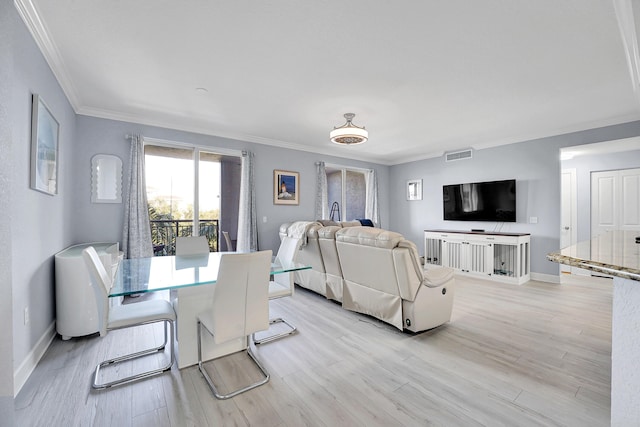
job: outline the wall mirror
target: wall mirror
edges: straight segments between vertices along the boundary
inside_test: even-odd
[[[92,157],[91,165],[92,169],[91,182],[91,203],[122,203],[122,162],[120,158],[114,155],[98,154]]]
[[[415,180],[411,180],[407,181],[407,200],[422,200],[423,197],[422,192],[422,181],[420,178]]]

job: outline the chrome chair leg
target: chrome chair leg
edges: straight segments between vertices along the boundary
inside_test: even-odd
[[[223,400],[228,399],[264,384],[268,382],[270,378],[269,374],[262,364],[253,353],[251,349],[249,340],[247,336],[247,347],[246,352],[263,374],[264,378],[261,380],[236,390],[224,395],[220,394],[213,381],[205,369],[202,359],[202,348],[201,339],[202,329],[206,330],[212,337],[213,335],[198,319],[197,324],[197,337],[198,359],[198,365],[199,369],[216,398]]]
[[[256,340],[255,337],[255,333],[252,335],[253,341],[256,345],[262,344],[277,340],[288,336],[294,334],[297,330],[297,328],[283,318],[273,318],[275,319],[270,319],[269,324],[271,325],[279,323],[283,323],[289,328],[287,331],[277,334],[270,335],[260,339]]]
[[[164,324],[164,342],[159,346],[147,349],[137,352],[106,360],[100,363],[96,367],[92,387],[99,390],[108,388],[130,382],[140,379],[158,375],[166,371],[170,370],[174,363],[175,358],[174,347],[173,343],[170,343],[170,360],[166,365],[156,369],[151,370],[105,383],[98,383],[101,368],[111,365],[117,364],[121,362],[135,359],[159,352],[164,351],[169,340],[174,334],[174,325],[172,319],[161,320]],[[157,321],[140,323],[140,326],[146,324],[157,323]],[[170,330],[170,335],[168,334],[167,325]],[[114,328],[114,330],[121,328]]]

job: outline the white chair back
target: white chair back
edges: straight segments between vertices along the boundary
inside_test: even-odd
[[[186,256],[207,254],[210,252],[208,242],[205,236],[184,236],[180,237],[176,237],[176,256]]]
[[[238,254],[224,254],[221,258],[217,281],[214,287],[211,316],[213,321],[213,335],[215,343],[222,343],[236,338],[245,337],[255,332],[268,329],[269,323],[268,288],[266,284],[269,278],[272,250]]]
[[[109,309],[108,293],[110,292],[112,285],[111,279],[107,273],[101,260],[94,247],[90,246],[83,250],[82,255],[90,277],[90,285],[93,289],[97,307],[98,319],[98,330],[101,336],[105,336],[107,332]]]
[[[234,251],[231,239],[230,238],[229,232],[225,231],[222,231],[223,236],[226,244],[227,251]]]
[[[281,260],[289,262],[295,262],[297,258],[302,242],[302,238],[296,238],[288,236],[283,237],[276,256]],[[273,276],[273,281],[281,285],[286,286],[291,288],[293,294],[294,282],[294,277],[293,273],[285,273],[283,274],[278,274]]]

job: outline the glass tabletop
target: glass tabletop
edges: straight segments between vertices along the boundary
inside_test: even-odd
[[[216,282],[221,258],[226,252],[213,252],[205,255],[185,256],[165,256],[122,260],[118,267],[112,288],[109,294],[110,297],[123,296],[199,285],[212,284]],[[283,261],[276,257],[272,259],[270,274],[274,275],[296,271],[310,269],[311,267],[300,263]]]

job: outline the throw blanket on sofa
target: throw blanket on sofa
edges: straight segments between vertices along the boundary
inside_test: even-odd
[[[296,221],[290,225],[287,231],[290,237],[297,238],[302,240],[302,245],[300,246],[304,246],[308,243],[307,237],[307,233],[308,227],[312,224],[316,223],[312,221]]]

